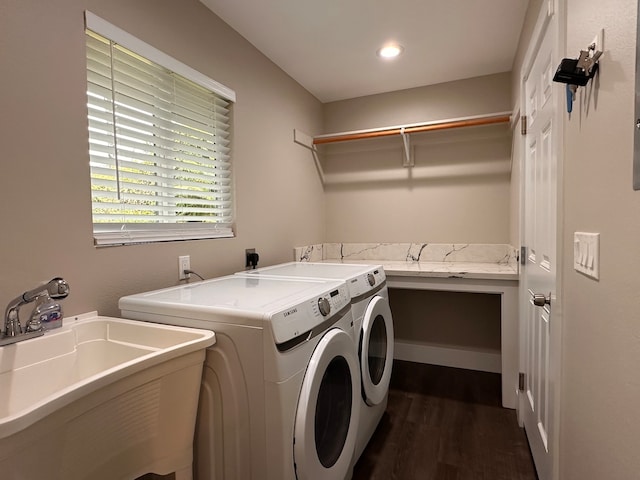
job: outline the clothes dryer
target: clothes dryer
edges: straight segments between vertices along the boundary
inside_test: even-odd
[[[389,303],[385,272],[381,265],[334,263],[291,262],[238,273],[240,274],[265,277],[308,278],[342,280],[346,282],[351,300],[356,337],[355,347],[359,357],[361,388],[360,401],[361,405],[360,420],[354,458],[355,463],[368,443],[386,409],[389,385],[392,370],[394,345],[393,321]]]
[[[195,478],[201,480],[235,479],[302,480],[350,478],[360,412],[360,385],[358,360],[353,348],[354,336],[348,289],[343,281],[273,278],[235,275],[124,297],[119,301],[122,317],[155,322],[211,329],[216,332],[217,343],[207,350],[196,429],[195,452]]]

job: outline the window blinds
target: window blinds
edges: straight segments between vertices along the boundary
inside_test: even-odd
[[[87,36],[88,121],[94,236],[97,245],[232,236],[233,200],[229,141],[230,125],[228,99],[121,45],[88,29]]]

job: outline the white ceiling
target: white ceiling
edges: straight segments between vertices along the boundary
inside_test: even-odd
[[[527,6],[528,0],[267,0],[200,0],[209,8],[321,101],[327,102],[509,71],[512,65]],[[399,42],[406,50],[398,59],[384,61],[376,56],[376,50],[389,41]]]

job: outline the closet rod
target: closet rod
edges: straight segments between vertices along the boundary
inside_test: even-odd
[[[418,133],[422,132],[475,126],[479,126],[510,122],[510,112],[501,112],[501,113],[458,119],[430,122],[401,126],[367,130],[321,135],[313,138],[313,144],[315,145],[370,138],[404,134]]]

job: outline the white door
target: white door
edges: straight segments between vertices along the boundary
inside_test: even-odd
[[[360,386],[358,362],[352,337],[340,329],[335,328],[328,331],[319,342],[312,355],[305,373],[296,412],[294,439],[294,460],[297,480],[344,480],[349,472],[355,448],[360,409]]]
[[[554,399],[552,388],[552,375],[559,367],[550,363],[557,356],[552,354],[551,324],[553,317],[556,288],[557,154],[559,147],[558,137],[559,123],[556,113],[558,109],[556,96],[564,93],[564,86],[552,81],[557,64],[555,22],[547,17],[540,33],[540,43],[524,81],[524,109],[527,119],[527,132],[524,138],[525,154],[523,169],[523,235],[525,250],[520,292],[522,341],[523,357],[524,389],[521,393],[520,412],[531,448],[539,479],[548,480],[552,474],[552,446]]]
[[[372,406],[377,405],[383,401],[388,392],[392,368],[394,343],[393,324],[391,312],[388,299],[376,294],[369,303],[363,316],[362,329],[362,338],[360,350],[360,362],[363,396],[366,404]]]

